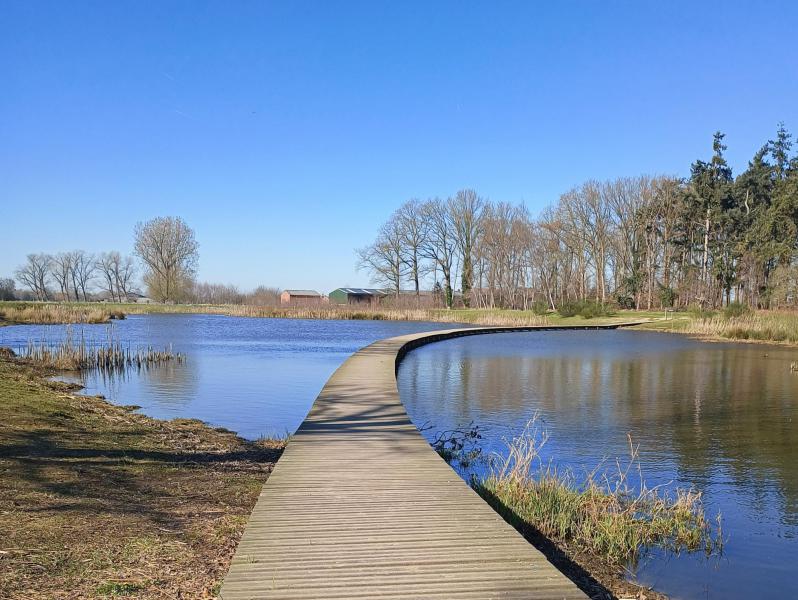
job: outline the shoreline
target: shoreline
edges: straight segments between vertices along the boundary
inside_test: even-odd
[[[46,379],[56,371],[37,368],[13,358],[0,355],[0,392],[6,413],[0,428],[0,595],[4,598],[103,598],[113,594],[147,598],[176,597],[215,598],[259,491],[279,458],[285,443],[278,441],[249,442],[231,432],[192,419],[158,420],[109,402],[102,397],[77,394],[81,386]]]
[[[638,329],[636,330],[661,334],[676,335],[688,338],[696,341],[708,343],[743,344],[758,346],[775,346],[781,348],[794,348],[798,349],[798,342],[770,340],[729,338],[710,334],[705,334],[686,331],[672,330],[662,328],[648,327],[643,325],[626,328],[630,330]]]
[[[314,320],[361,320],[439,323],[468,326],[536,326],[579,327],[620,323],[635,320],[643,322],[628,329],[682,335],[699,341],[772,345],[798,348],[798,340],[761,339],[756,337],[759,332],[744,321],[738,329],[748,336],[729,337],[713,333],[690,331],[690,327],[704,322],[684,313],[674,321],[680,325],[674,329],[672,319],[665,320],[663,311],[620,310],[609,316],[587,319],[580,316],[566,317],[550,312],[545,315],[537,315],[530,311],[495,309],[395,309],[391,308],[325,307],[308,308],[298,307],[263,307],[243,305],[175,305],[116,303],[38,303],[8,301],[0,303],[0,326],[36,324],[94,324],[111,323],[128,315],[151,314],[206,314],[235,317]],[[36,306],[41,310],[49,307],[62,312],[63,321],[11,321],[3,319],[4,307],[18,308]],[[777,323],[795,320],[796,334],[798,336],[798,314],[761,311],[750,314],[749,318],[771,319]],[[101,317],[87,321],[80,318],[87,312],[107,311]],[[735,325],[737,320],[728,324]]]

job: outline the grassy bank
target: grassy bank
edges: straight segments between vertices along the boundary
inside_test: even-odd
[[[756,311],[737,315],[720,312],[710,313],[679,314],[672,320],[646,324],[646,328],[685,334],[711,340],[725,340],[798,344],[798,313],[783,311]]]
[[[481,456],[476,428],[463,431],[447,432],[432,443],[442,457],[465,476],[469,474],[472,487],[500,514],[538,548],[560,569],[592,597],[665,598],[654,591],[646,590],[627,580],[628,570],[652,549],[664,549],[675,553],[700,551],[713,556],[723,550],[719,515],[716,524],[705,516],[701,494],[691,490],[665,491],[661,488],[648,488],[643,481],[632,486],[629,479],[641,480],[637,450],[629,439],[630,455],[626,461],[618,460],[615,472],[598,467],[579,479],[570,471],[563,472],[540,460],[540,451],[547,439],[546,433],[536,429],[534,419],[522,433],[508,442],[506,452],[489,458],[487,475],[477,475],[467,467]]]
[[[0,597],[9,599],[134,597],[139,598],[213,598],[260,489],[280,454],[280,443],[248,443],[229,432],[213,429],[195,420],[158,421],[112,405],[99,398],[75,396],[66,385],[46,381],[41,370],[0,357],[0,400],[4,412],[0,424]]]

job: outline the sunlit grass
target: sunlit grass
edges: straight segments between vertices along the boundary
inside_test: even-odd
[[[104,323],[116,318],[124,318],[124,312],[98,304],[64,303],[34,303],[12,302],[0,302],[0,321],[5,321],[10,324],[37,324]]]
[[[77,339],[71,327],[67,327],[65,339],[55,344],[49,343],[44,339],[37,342],[29,341],[21,353],[22,358],[36,365],[63,370],[76,370],[101,369],[110,370],[130,367],[139,368],[148,367],[171,361],[184,362],[184,355],[173,352],[171,348],[157,350],[151,347],[132,349],[115,340],[110,332],[104,342],[97,344],[87,342],[81,331],[80,339]]]
[[[798,314],[786,312],[769,312],[761,311],[759,312],[730,317],[720,314],[702,318],[691,319],[680,326],[679,330],[686,333],[726,338],[734,340],[746,340],[788,342],[794,343],[798,341]]]
[[[618,569],[636,562],[644,552],[655,547],[676,551],[703,551],[710,555],[723,549],[719,518],[716,528],[706,517],[700,492],[678,489],[669,494],[662,488],[648,488],[642,480],[636,489],[629,484],[630,473],[638,463],[637,449],[630,440],[630,460],[624,465],[617,463],[617,472],[611,474],[599,473],[598,469],[579,480],[570,472],[562,472],[540,460],[540,451],[546,440],[546,435],[534,428],[534,420],[523,433],[508,442],[506,456],[496,461],[487,477],[473,479],[472,485],[504,518],[520,529],[531,527],[549,539],[564,543],[596,556]]]

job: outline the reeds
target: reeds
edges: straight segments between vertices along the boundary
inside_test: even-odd
[[[295,307],[276,307],[237,305],[230,305],[219,311],[232,316],[309,319],[346,320],[422,321],[452,323],[465,323],[487,325],[505,325],[512,326],[545,325],[547,321],[546,317],[519,311],[507,312],[476,310],[455,310],[420,308],[396,308],[345,306]]]
[[[19,353],[22,358],[42,366],[64,370],[77,371],[95,369],[110,371],[132,368],[141,369],[172,361],[182,363],[186,359],[182,354],[173,352],[171,347],[161,350],[149,346],[142,348],[125,347],[120,341],[113,339],[110,330],[107,340],[99,344],[87,342],[81,331],[79,342],[75,340],[70,326],[63,341],[53,344],[43,341],[36,342],[30,341]]]
[[[571,546],[598,557],[612,567],[620,569],[637,561],[643,553],[652,548],[662,548],[677,552],[702,550],[709,554],[720,551],[722,547],[719,515],[717,527],[713,527],[704,514],[701,492],[678,489],[669,494],[661,487],[647,488],[639,472],[639,484],[633,487],[629,483],[630,470],[639,467],[637,449],[630,440],[630,461],[623,467],[619,461],[614,475],[600,474],[597,469],[580,481],[570,471],[564,473],[541,461],[539,454],[547,436],[534,428],[534,420],[522,434],[508,442],[507,456],[495,462],[489,474],[481,479],[473,478],[472,485],[496,510],[519,529],[532,528],[553,541]]]
[[[123,319],[125,313],[96,305],[85,305],[50,303],[15,303],[13,304],[0,304],[0,319],[13,324],[84,324],[105,323],[113,319]]]
[[[723,314],[706,314],[700,315],[690,320],[679,323],[679,330],[685,333],[713,337],[717,337],[738,340],[748,340],[798,343],[798,313],[782,311],[760,311],[755,313],[749,313],[736,316],[727,316]]]
[[[362,320],[417,321],[469,324],[491,326],[532,326],[549,324],[546,315],[537,315],[532,311],[489,309],[454,309],[375,306],[364,305],[334,306],[327,305],[313,306],[282,306],[211,304],[129,304],[110,303],[106,305],[93,305],[56,303],[0,303],[0,320],[4,319],[10,323],[50,324],[67,323],[105,323],[112,319],[123,318],[127,314],[148,314],[155,313],[178,314],[215,314],[245,317],[335,320]]]
[[[430,322],[459,323],[486,325],[526,326],[548,324],[546,316],[536,315],[531,311],[515,311],[476,309],[398,308],[378,306],[332,306],[328,305],[314,306],[206,305],[166,305],[143,304],[139,305],[119,305],[127,314],[142,313],[183,313],[216,314],[245,317],[335,320],[425,321]]]

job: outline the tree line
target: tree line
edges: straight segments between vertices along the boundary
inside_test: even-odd
[[[177,302],[187,295],[194,285],[194,275],[198,258],[198,246],[192,229],[179,217],[160,217],[136,225],[134,236],[135,257],[115,251],[93,254],[80,249],[55,254],[39,253],[28,254],[25,261],[14,273],[15,279],[3,278],[0,282],[0,296],[4,299],[11,299],[17,296],[15,283],[19,282],[34,300],[88,301],[95,299],[97,290],[109,300],[123,302],[138,294],[139,257],[142,279],[150,297],[160,301]]]
[[[15,271],[15,279],[29,291],[34,300],[90,301],[97,289],[107,294],[109,299],[115,301],[124,301],[136,290],[135,277],[138,269],[132,256],[123,255],[116,251],[104,252],[96,255],[80,250],[75,250],[56,254],[36,253],[27,255],[25,263]],[[13,279],[5,285],[14,290]]]
[[[689,177],[651,176],[624,177],[608,181],[588,181],[567,192],[533,219],[524,205],[491,201],[466,188],[446,199],[410,200],[393,213],[380,229],[374,243],[357,251],[358,267],[367,270],[375,281],[398,293],[407,284],[419,294],[423,284],[432,283],[450,307],[460,300],[465,306],[554,309],[569,302],[613,303],[625,308],[688,307],[716,308],[736,301],[757,308],[795,307],[798,284],[798,156],[792,155],[792,136],[780,123],[775,136],[757,151],[744,171],[735,177],[725,157],[724,133],[714,133],[711,156],[692,162]]]
[[[53,300],[80,302],[104,299],[116,302],[136,301],[142,286],[149,298],[161,302],[184,302],[202,304],[243,304],[275,306],[280,304],[280,289],[260,285],[248,294],[233,285],[198,282],[195,278],[199,255],[194,231],[179,217],[160,217],[135,226],[134,233],[134,254],[126,255],[113,251],[93,254],[80,249],[56,254],[32,253],[14,273],[14,278],[0,278],[0,301],[27,298],[40,301]],[[18,282],[24,291],[16,288]]]

